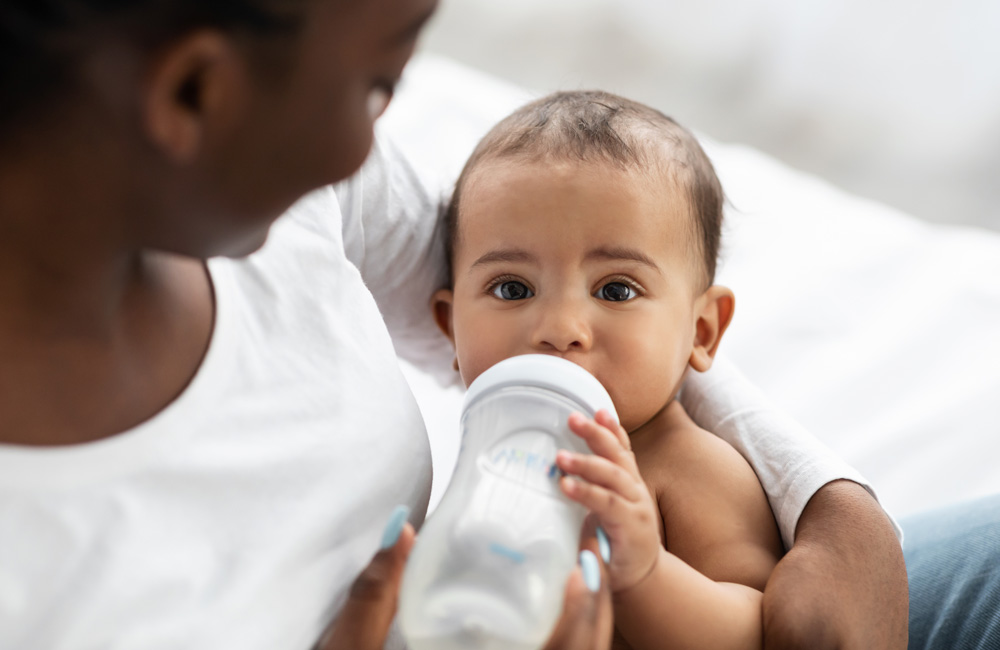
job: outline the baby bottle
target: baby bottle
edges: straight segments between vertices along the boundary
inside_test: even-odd
[[[468,389],[461,415],[462,440],[455,473],[438,507],[421,530],[404,572],[399,605],[399,624],[411,650],[535,650],[549,638],[561,611],[565,584],[577,558],[580,533],[586,510],[561,494],[558,483],[561,474],[554,461],[559,448],[589,454],[586,444],[568,429],[568,416],[575,411],[593,417],[600,408],[615,414],[609,394],[593,376],[572,362],[548,355],[526,355],[506,359],[481,374]]]

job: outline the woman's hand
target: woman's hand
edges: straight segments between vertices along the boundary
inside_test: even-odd
[[[655,501],[640,475],[627,433],[608,411],[600,410],[593,421],[575,413],[569,419],[569,429],[586,441],[594,455],[578,454],[563,450],[558,453],[556,461],[558,468],[571,475],[559,481],[565,495],[591,511],[610,540],[610,549],[605,549],[611,592],[618,592],[636,585],[653,571],[661,549],[659,514]]]
[[[566,586],[562,615],[549,641],[543,650],[608,650],[611,646],[613,627],[613,611],[606,567],[598,558],[598,545],[596,539],[592,538],[581,553],[579,565],[570,576]]]
[[[346,601],[337,618],[331,625],[316,646],[316,650],[381,650],[396,612],[399,589],[405,564],[415,540],[415,529],[408,523],[403,523],[397,532],[393,530],[394,522],[390,521],[383,544],[389,547],[380,551],[355,580],[351,587]],[[393,532],[399,535],[397,539],[392,539]]]

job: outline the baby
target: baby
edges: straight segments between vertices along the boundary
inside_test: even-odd
[[[574,415],[569,427],[587,441],[593,456],[560,451],[556,462],[567,475],[559,483],[566,496],[591,510],[610,540],[609,574],[615,602],[616,648],[751,648],[762,646],[762,590],[784,549],[764,492],[751,468],[731,446],[695,425],[675,399],[688,369],[707,371],[733,314],[734,296],[729,289],[713,284],[722,218],[723,192],[710,162],[692,134],[652,108],[603,92],[557,93],[523,107],[494,127],[477,146],[460,177],[448,216],[451,287],[435,293],[432,303],[435,320],[456,347],[456,365],[466,385],[499,360],[526,353],[552,354],[571,360],[592,373],[609,390],[621,423],[602,410],[594,420]]]

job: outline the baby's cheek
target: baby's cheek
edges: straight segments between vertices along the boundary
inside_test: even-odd
[[[460,373],[467,387],[477,377],[495,364],[511,355],[506,355],[487,337],[473,335],[463,343],[457,338],[459,350],[457,355]]]
[[[632,432],[655,415],[657,409],[653,408],[645,391],[638,382],[628,382],[628,386],[617,383],[612,386],[607,386],[616,410],[619,421],[626,430]]]
[[[621,423],[628,433],[634,431],[657,415],[671,400],[676,387],[683,375],[683,369],[679,370],[667,366],[674,366],[668,360],[663,365],[637,362],[632,366],[633,370],[613,389],[609,389]]]
[[[468,354],[462,354],[460,351],[457,356],[460,374],[465,385],[467,386],[486,369],[482,365],[476,357]]]

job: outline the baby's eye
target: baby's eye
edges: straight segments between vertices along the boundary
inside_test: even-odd
[[[630,300],[634,298],[638,295],[635,289],[622,282],[609,282],[601,287],[597,292],[597,297],[604,300],[618,302]]]
[[[492,291],[493,295],[502,300],[521,300],[532,297],[534,294],[524,283],[517,281],[505,281],[495,286]]]

